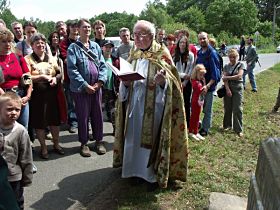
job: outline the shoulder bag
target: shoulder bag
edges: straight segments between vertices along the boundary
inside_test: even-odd
[[[217,94],[219,98],[223,98],[226,94],[226,89],[224,85],[223,85],[217,90]],[[238,66],[241,66],[239,65],[240,63],[239,61],[234,68],[230,76],[234,76],[233,75]]]

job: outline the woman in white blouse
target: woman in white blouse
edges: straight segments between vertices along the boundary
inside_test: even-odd
[[[189,44],[188,39],[186,36],[182,36],[180,40],[177,43],[176,49],[175,50],[175,54],[173,59],[180,76],[182,83],[183,88],[183,92],[185,107],[187,122],[188,127],[189,127],[191,100],[192,86],[190,80],[191,74],[193,69],[194,61],[194,54],[190,51],[189,50]]]

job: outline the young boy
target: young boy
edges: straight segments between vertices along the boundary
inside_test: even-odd
[[[107,81],[103,88],[102,92],[103,96],[104,110],[107,116],[109,122],[111,122],[113,127],[113,135],[115,131],[115,102],[117,97],[118,87],[118,82],[114,76],[111,70],[108,68],[107,73]],[[102,47],[102,50],[105,61],[110,63],[119,69],[119,59],[112,56],[112,52],[114,47],[113,41],[105,40]]]
[[[11,92],[7,92],[0,96],[0,153],[8,164],[9,173],[8,176],[8,180],[16,196],[17,202],[20,209],[24,209],[24,205],[23,188],[31,184],[33,176],[32,169],[32,151],[28,133],[26,129],[20,124],[16,122],[20,114],[21,108],[21,100],[19,96],[15,93]]]

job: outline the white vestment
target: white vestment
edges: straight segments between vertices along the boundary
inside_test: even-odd
[[[143,79],[134,82],[133,92],[131,98],[128,115],[127,129],[125,137],[124,146],[124,150],[122,172],[122,178],[133,177],[138,177],[142,178],[151,183],[156,182],[156,176],[154,172],[153,166],[147,167],[148,162],[151,150],[146,148],[140,147],[141,141],[142,126],[144,113],[145,97],[147,85],[147,80]],[[161,88],[158,84],[156,87],[156,104],[154,118],[154,134],[153,138],[156,138],[158,132],[160,127],[161,121],[163,115],[165,100],[165,94],[167,87],[167,81],[164,88]],[[148,71],[149,61],[145,59],[139,59],[137,63],[136,70],[146,78]],[[119,99],[122,101],[126,101],[128,97],[128,89],[121,82],[120,87],[120,92]]]

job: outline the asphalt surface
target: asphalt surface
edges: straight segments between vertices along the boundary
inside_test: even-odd
[[[52,152],[52,144],[50,140],[47,140],[49,152],[49,160],[44,160],[40,159],[39,154],[40,148],[38,140],[35,141],[34,162],[38,169],[38,172],[34,176],[32,186],[25,188],[25,209],[30,210],[56,210],[77,209],[74,205],[86,206],[88,202],[92,200],[114,180],[120,176],[120,169],[112,169],[112,152],[114,137],[111,135],[112,131],[112,127],[110,123],[104,122],[104,139],[108,152],[104,155],[100,156],[93,152],[91,158],[84,158],[80,156],[79,151],[80,146],[77,134],[71,134],[67,131],[60,131],[60,142],[65,151],[65,155],[61,156]],[[259,56],[260,58],[261,67],[257,66],[255,71],[259,72],[268,68],[280,62],[280,54],[264,54]],[[224,57],[224,64],[228,62],[228,58]],[[90,146],[93,146],[93,142],[90,142]]]

